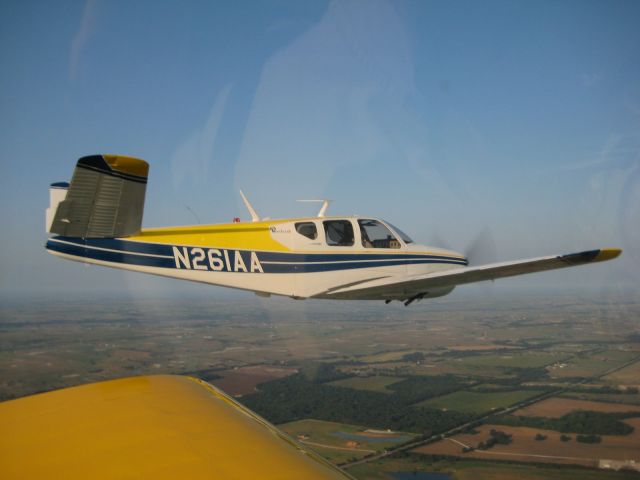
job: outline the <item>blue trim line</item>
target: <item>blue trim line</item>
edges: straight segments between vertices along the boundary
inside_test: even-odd
[[[404,265],[437,264],[467,265],[466,259],[447,256],[408,254],[368,254],[361,254],[289,253],[254,251],[265,273],[304,273]],[[48,240],[46,247],[49,250],[74,256],[108,262],[176,269],[176,262],[173,251],[173,245],[145,243],[116,239],[87,239],[57,236]],[[238,252],[247,268],[251,263],[251,250],[228,249],[218,248],[219,251]],[[175,246],[182,252],[185,247],[189,252],[193,248],[200,248],[206,251],[213,247]]]

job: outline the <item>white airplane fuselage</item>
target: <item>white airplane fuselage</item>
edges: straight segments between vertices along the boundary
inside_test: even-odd
[[[561,255],[552,255],[469,267],[467,257],[457,252],[415,244],[406,234],[387,222],[369,217],[325,217],[329,201],[325,199],[316,217],[276,220],[261,219],[246,197],[240,192],[251,217],[252,222],[149,229],[141,229],[149,165],[144,160],[125,156],[104,154],[83,157],[78,160],[70,183],[57,181],[50,187],[50,205],[46,212],[46,231],[51,234],[45,246],[50,253],[70,260],[252,291],[260,295],[281,295],[299,299],[312,298],[379,300],[403,300],[406,306],[416,300],[446,295],[459,285],[611,260],[622,254],[619,248],[603,248]]]
[[[416,244],[386,222],[368,217],[313,217],[295,219],[168,228],[143,230],[138,236],[116,239],[88,239],[65,237],[51,237],[46,246],[50,253],[75,261],[253,291],[263,295],[275,294],[298,298],[325,298],[381,300],[406,299],[410,292],[390,289],[381,294],[330,293],[340,288],[389,277],[401,277],[431,273],[467,265],[467,259],[460,253]],[[330,229],[336,225],[349,231],[345,242],[332,239]],[[426,292],[421,298],[443,296],[455,287],[445,287]],[[384,238],[369,241],[366,228],[375,228],[375,232],[384,232]],[[315,236],[308,232],[315,229]]]

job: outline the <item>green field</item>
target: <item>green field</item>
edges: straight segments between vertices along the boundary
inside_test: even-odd
[[[566,367],[559,369],[554,369],[550,372],[550,376],[555,378],[570,377],[590,377],[599,375],[611,369],[621,365],[629,361],[637,355],[637,352],[620,350],[606,350],[608,351],[599,352],[589,356],[577,356],[566,362]]]
[[[455,361],[456,364],[461,364],[473,370],[489,367],[516,368],[537,368],[546,366],[554,363],[567,357],[567,354],[555,353],[526,353],[520,354],[516,353],[498,355],[478,355],[463,357]]]
[[[311,419],[307,419],[278,425],[279,428],[332,462],[338,464],[353,459],[358,459],[370,454],[404,443],[414,438],[414,434],[399,432],[394,432],[387,435],[365,432],[366,427]],[[358,443],[351,448],[346,445],[350,440]]]
[[[414,353],[416,350],[402,350],[398,351],[394,351],[378,353],[359,357],[358,360],[362,362],[371,363],[385,362],[396,361],[402,360],[403,356],[409,354]]]
[[[634,405],[640,405],[640,394],[594,393],[572,392],[567,392],[560,395],[562,397],[583,400],[597,401],[604,402],[625,404]]]
[[[392,394],[394,392],[386,388],[387,386],[402,380],[402,377],[382,376],[372,376],[368,377],[352,377],[331,382],[326,385],[363,390],[373,391]]]
[[[415,405],[417,407],[425,407],[452,410],[468,413],[481,413],[500,408],[506,407],[542,393],[542,391],[516,390],[514,391],[487,393],[483,393],[471,391],[459,391],[446,395],[426,400]]]

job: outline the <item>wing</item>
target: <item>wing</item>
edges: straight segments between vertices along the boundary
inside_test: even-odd
[[[0,403],[0,447],[1,457],[0,476],[6,480],[31,478],[102,479],[226,479],[353,479],[219,390],[200,380],[189,377],[160,375],[125,378],[63,389]]]
[[[370,281],[342,287],[325,292],[325,296],[332,298],[378,297],[398,298],[407,299],[418,298],[434,290],[451,288],[458,285],[514,276],[599,262],[613,259],[620,255],[621,249],[605,248],[577,253],[548,256],[530,259],[496,263],[472,267],[462,267],[444,271],[412,276],[398,276],[381,278]]]

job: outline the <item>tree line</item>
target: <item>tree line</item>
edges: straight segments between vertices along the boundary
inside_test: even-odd
[[[428,435],[445,431],[473,418],[471,414],[427,408],[418,408],[410,406],[416,398],[424,398],[419,392],[422,382],[411,380],[392,394],[337,387],[319,383],[307,378],[302,372],[288,377],[261,384],[258,392],[242,397],[241,401],[249,408],[276,424],[309,418],[336,422],[362,425],[376,428],[415,432]],[[439,384],[444,388],[448,380],[442,380]],[[326,378],[328,372],[324,371],[321,377]],[[432,392],[439,391],[435,387]]]
[[[613,413],[578,410],[566,414],[558,418],[523,416],[506,415],[492,419],[492,423],[520,427],[530,427],[556,431],[564,433],[574,433],[586,435],[628,435],[634,431],[633,427],[621,421],[627,418],[640,417],[640,412],[629,412]]]

